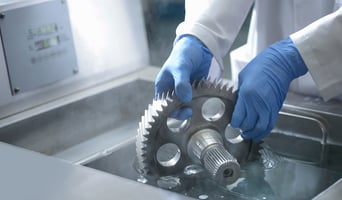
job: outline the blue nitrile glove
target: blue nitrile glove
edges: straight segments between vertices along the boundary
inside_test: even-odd
[[[191,101],[192,97],[192,91],[191,82],[195,80],[199,80],[208,76],[208,74],[211,62],[213,56],[209,50],[200,40],[193,36],[189,35],[181,35],[175,43],[172,51],[170,55],[164,64],[156,78],[155,83],[155,96],[174,89],[177,96],[182,102],[186,103]],[[175,118],[179,119],[185,119],[192,115],[191,109],[186,109],[181,113],[177,113],[178,117]]]
[[[305,74],[308,70],[304,62],[294,44],[290,38],[285,39],[275,43],[264,50],[253,59],[239,74],[239,83],[238,98],[232,117],[231,125],[236,128],[240,128],[243,132],[242,137],[246,139],[252,139],[255,141],[259,141],[268,135],[273,128],[279,111],[281,108],[286,96],[291,81],[296,78]]]

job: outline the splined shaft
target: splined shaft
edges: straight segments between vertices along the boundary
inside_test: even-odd
[[[219,133],[212,129],[203,129],[194,134],[191,138],[188,144],[188,153],[193,160],[202,163],[208,172],[212,175],[214,179],[222,184],[230,184],[235,182],[239,178],[240,174],[240,166],[236,159],[224,148],[221,137]]]

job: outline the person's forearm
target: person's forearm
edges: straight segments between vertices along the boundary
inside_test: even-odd
[[[322,96],[326,100],[341,94],[342,92],[342,41],[342,7],[339,10],[318,20],[301,30],[295,33],[290,36],[296,46],[308,68],[310,73],[315,81]]]
[[[185,34],[190,34],[195,36],[203,42],[211,51],[222,69],[223,67],[223,58],[230,48],[238,33],[254,1],[255,0],[213,0],[209,1],[203,0],[186,0],[186,14],[184,22],[179,25],[177,29],[177,36]]]

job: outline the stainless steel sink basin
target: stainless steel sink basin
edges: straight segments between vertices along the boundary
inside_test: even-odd
[[[195,175],[177,174],[171,177],[162,177],[156,182],[146,182],[149,184],[176,192],[199,199],[203,198],[212,199],[311,199],[342,177],[342,161],[340,157],[342,153],[342,146],[329,144],[323,145],[320,141],[281,133],[280,127],[277,127],[271,135],[261,143],[253,145],[254,150],[248,162],[242,166],[242,177],[235,184],[223,187],[213,182],[206,173],[202,171]],[[137,173],[135,159],[135,138],[131,138],[115,150],[108,155],[84,164],[89,167],[134,180],[142,182],[146,180]],[[299,119],[294,118],[289,120],[287,113],[282,113],[279,119],[281,121],[286,119],[286,123],[293,123]],[[301,122],[311,126],[316,122],[308,120]]]
[[[98,152],[109,147],[114,146],[135,135],[137,125],[140,119],[141,113],[150,102],[153,95],[153,85],[150,81],[138,80],[122,84],[116,87],[97,93],[94,95],[83,97],[78,100],[19,121],[4,127],[0,127],[0,141],[49,155],[62,158],[74,163],[78,162],[84,158],[89,158],[94,152]]]
[[[199,199],[311,199],[327,188],[342,177],[342,102],[333,102],[325,103],[318,99],[289,94],[286,103],[281,112],[276,125],[271,134],[261,143],[254,144],[247,163],[243,164],[241,178],[235,183],[226,187],[220,186],[213,182],[199,166],[189,166],[192,171],[168,177],[162,177],[156,182],[150,182],[139,175],[135,169],[135,135],[140,117],[153,96],[153,81],[135,79],[114,87],[46,111],[28,118],[0,127],[0,141],[63,159],[71,163],[83,165],[112,174],[159,187]]]

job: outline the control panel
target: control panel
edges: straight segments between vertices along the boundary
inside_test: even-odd
[[[4,54],[12,95],[35,89],[69,77],[75,75],[78,71],[77,61],[72,34],[69,17],[67,4],[65,0],[54,0],[7,10],[0,13],[0,22],[1,40],[3,47]]]

